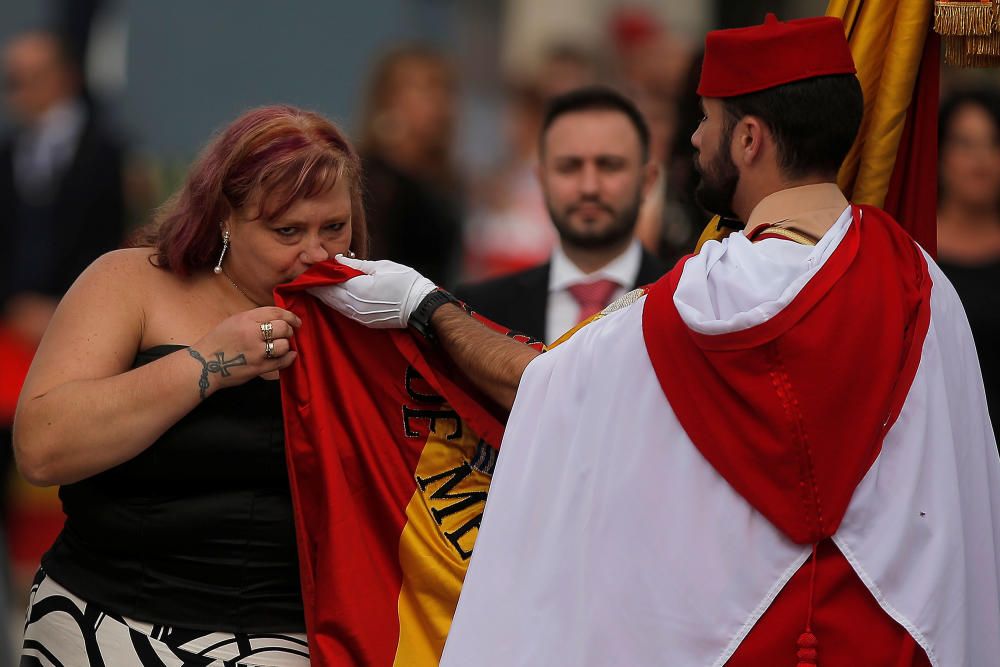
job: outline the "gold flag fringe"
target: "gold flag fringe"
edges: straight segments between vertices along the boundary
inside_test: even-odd
[[[1000,57],[1000,32],[994,32],[993,34],[985,36],[971,36],[966,39],[966,51],[971,56],[983,56]]]
[[[942,36],[942,48],[945,63],[962,67],[990,67],[1000,65],[1000,28],[997,21],[1000,16],[1000,0],[965,1],[935,0],[934,30]]]
[[[995,5],[991,2],[955,2],[943,0],[935,1],[934,30],[944,36],[953,36],[988,35],[994,31],[996,20]]]
[[[949,65],[967,68],[983,68],[1000,66],[1000,56],[981,53],[976,53],[977,46],[972,45],[967,41],[975,38],[950,37],[942,39],[942,46],[944,62]]]
[[[943,61],[947,64],[960,67],[973,67],[967,52],[966,38],[962,37],[944,37],[942,40]]]

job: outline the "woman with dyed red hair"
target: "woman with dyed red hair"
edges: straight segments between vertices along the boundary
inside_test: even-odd
[[[15,448],[19,471],[35,485],[60,485],[66,526],[44,559],[31,591],[23,653],[60,664],[78,664],[85,653],[91,664],[161,665],[251,661],[255,665],[307,665],[308,659],[281,415],[277,372],[296,361],[288,340],[300,322],[294,314],[274,306],[273,288],[338,253],[364,255],[367,240],[357,155],[337,128],[318,115],[286,106],[271,106],[244,113],[211,142],[193,166],[183,187],[161,208],[146,243],[99,257],[79,278],[58,307],[25,383],[16,417]]]

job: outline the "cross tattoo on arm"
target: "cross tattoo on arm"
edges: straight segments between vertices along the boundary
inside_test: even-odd
[[[199,387],[201,400],[206,397],[206,392],[210,386],[208,377],[210,373],[218,373],[224,377],[230,376],[229,368],[246,365],[247,363],[245,355],[241,353],[232,359],[228,360],[225,359],[225,353],[220,351],[214,353],[215,359],[210,361],[206,360],[202,355],[192,348],[188,348],[189,354],[202,365],[202,371],[199,381]]]

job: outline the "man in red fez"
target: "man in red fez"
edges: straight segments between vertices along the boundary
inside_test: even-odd
[[[511,411],[477,544],[441,664],[448,666],[620,665],[880,667],[986,665],[1000,662],[1000,466],[972,338],[960,301],[939,268],[884,211],[849,204],[834,180],[861,124],[863,101],[841,21],[832,17],[780,22],[770,15],[762,26],[709,33],[700,89],[705,116],[694,135],[702,203],[744,228],[682,261],[661,280],[613,305],[563,344],[539,356],[477,325],[443,293],[410,269],[385,262],[342,261],[367,274],[317,296],[347,315],[372,326],[410,326],[431,335],[469,376]]]

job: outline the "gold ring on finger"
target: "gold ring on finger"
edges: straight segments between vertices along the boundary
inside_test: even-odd
[[[260,326],[261,333],[265,342],[273,341],[273,325],[271,321],[260,323],[259,328]]]
[[[265,349],[264,354],[265,358],[270,359],[274,357],[274,341],[269,339],[265,341]]]

